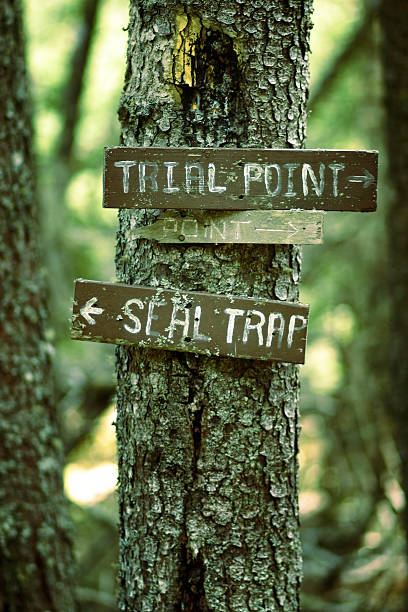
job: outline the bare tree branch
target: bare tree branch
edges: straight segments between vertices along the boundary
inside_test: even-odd
[[[86,604],[95,605],[102,607],[108,611],[116,612],[117,608],[116,601],[114,597],[109,593],[87,588],[77,588],[76,593],[78,600],[82,605]]]
[[[367,8],[366,13],[359,25],[351,36],[341,52],[334,59],[328,69],[314,89],[312,89],[309,104],[309,110],[313,110],[317,107],[330,91],[333,85],[337,79],[340,73],[344,68],[361,49],[368,36],[372,25],[378,14],[378,11],[375,2]]]
[[[65,427],[66,438],[64,443],[66,457],[73,451],[77,449],[88,437],[92,432],[100,416],[109,405],[113,399],[115,394],[115,389],[114,385],[97,384],[93,381],[89,380],[84,388],[82,396],[82,400],[77,409],[83,420],[80,428],[76,431],[67,431],[68,427]]]
[[[63,117],[63,127],[57,153],[62,162],[69,162],[71,155],[74,139],[76,127],[79,115],[79,106],[83,88],[84,76],[90,56],[90,50],[96,22],[100,0],[84,0],[83,5],[82,17],[78,34],[76,47],[73,52],[71,63],[71,70],[63,93],[62,100],[61,110]]]

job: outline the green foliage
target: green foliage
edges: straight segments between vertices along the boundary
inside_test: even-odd
[[[339,66],[335,77],[310,114],[307,147],[379,149],[380,155],[379,190],[379,208],[375,215],[326,214],[324,246],[305,248],[303,299],[311,302],[311,317],[306,364],[303,370],[303,387],[302,402],[305,426],[313,427],[313,435],[303,436],[303,450],[306,456],[303,472],[303,495],[314,493],[317,498],[309,498],[303,520],[305,567],[303,610],[323,610],[401,610],[406,580],[406,562],[404,558],[404,540],[399,521],[404,497],[398,483],[399,463],[386,402],[388,388],[387,347],[389,343],[387,285],[387,257],[385,223],[388,190],[385,177],[386,157],[382,128],[382,84],[377,25],[367,28],[364,43],[355,49],[345,65]],[[340,3],[345,17],[321,30],[316,29],[312,46],[318,56],[312,64],[312,83],[318,83],[330,70],[330,65],[352,39],[353,32],[364,17],[362,10],[356,11],[356,3]],[[337,42],[328,61],[323,51],[330,46],[331,30]],[[315,461],[307,462],[307,456],[316,445],[320,450]],[[322,7],[328,3],[322,0],[316,5],[315,18]],[[354,10],[358,22],[349,21],[350,9]],[[313,77],[314,64],[323,72]],[[344,34],[339,37],[339,27],[342,22]]]

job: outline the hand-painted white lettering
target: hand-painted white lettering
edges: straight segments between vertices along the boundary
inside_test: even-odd
[[[164,221],[163,226],[163,235],[174,232],[177,232],[178,220],[177,218],[173,217],[167,217],[162,221]]]
[[[193,237],[193,238],[198,236],[198,224],[197,219],[193,218],[184,218],[181,224],[181,229],[180,233],[186,237]],[[186,231],[186,227],[187,229],[189,224],[190,224],[191,230],[190,232]]]
[[[317,179],[316,175],[313,169],[310,164],[304,163],[302,169],[302,177],[303,195],[307,196],[309,192],[308,180],[308,176],[310,177],[312,184],[312,188],[315,192],[317,196],[322,196],[325,185],[325,165],[322,163],[319,164],[319,173],[320,185]]]
[[[338,175],[339,171],[341,171],[345,169],[345,165],[341,163],[336,164],[336,163],[332,164],[329,164],[329,168],[332,170],[333,174],[333,196],[337,197],[338,195]]]
[[[168,339],[172,339],[177,325],[183,327],[183,335],[186,336],[188,335],[188,331],[190,319],[190,309],[184,308],[185,317],[184,321],[176,318],[176,315],[179,310],[181,310],[178,304],[174,304],[173,306],[170,323],[168,329]]]
[[[241,235],[240,231],[241,229],[241,227],[239,226],[246,224],[250,224],[250,221],[239,221],[231,220],[231,224],[236,226],[235,229],[235,239],[239,239]]]
[[[194,163],[185,162],[185,166],[186,184],[186,189],[187,193],[190,193],[192,189],[192,180],[198,181],[198,190],[200,194],[204,194],[205,190],[204,170],[200,162]],[[192,170],[198,170],[198,176],[192,176]]]
[[[141,329],[141,323],[139,318],[135,315],[133,313],[130,308],[131,305],[136,304],[142,311],[144,307],[143,302],[139,299],[135,298],[127,301],[122,308],[124,314],[130,318],[134,322],[134,326],[133,328],[126,324],[124,324],[124,329],[130,333],[135,334],[139,333]]]
[[[267,348],[271,347],[273,340],[276,335],[278,331],[277,348],[280,348],[282,343],[285,326],[285,320],[284,316],[280,313],[272,313],[269,315],[268,324],[267,337],[265,347]],[[276,322],[279,324],[276,327]]]
[[[213,163],[209,163],[208,166],[208,188],[210,193],[222,193],[226,191],[226,186],[216,186],[215,183],[215,164]]]
[[[222,229],[219,228],[214,221],[215,220],[210,219],[209,222],[204,225],[204,238],[210,238],[211,240],[216,239],[217,233],[222,239],[226,240],[226,221],[221,222]]]
[[[267,160],[273,161],[275,157],[264,158],[264,163],[240,161],[243,165],[243,176],[238,178],[234,173],[230,173],[228,181],[222,186],[218,161],[207,162],[204,157],[201,162],[179,161],[156,161],[145,161],[121,160],[112,162],[116,168],[114,192],[122,190],[123,195],[138,191],[142,193],[159,191],[166,195],[174,195],[183,192],[194,197],[207,194],[221,195],[230,192],[233,198],[243,198],[244,194],[251,197],[251,209],[254,204],[252,198],[261,198],[266,195],[271,198],[318,198],[322,199],[333,196],[338,199],[344,185],[360,184],[365,190],[375,182],[375,177],[365,168],[355,175],[343,176],[347,168],[346,163],[315,161],[315,156],[311,155],[308,163],[267,163]],[[218,235],[222,227],[221,222],[216,226],[211,223],[211,227],[204,231],[206,237]],[[231,224],[227,221],[226,228],[227,236],[231,231]],[[183,171],[184,164],[185,180],[181,180],[179,173]],[[136,170],[130,170],[134,166],[138,166],[138,182]],[[166,206],[170,203],[165,198]]]
[[[261,311],[253,310],[248,310],[244,328],[243,335],[242,339],[243,343],[247,343],[250,330],[257,330],[258,338],[258,342],[259,346],[263,346],[263,337],[262,328],[265,322],[265,315]],[[253,315],[259,317],[259,321],[255,323],[252,323],[252,319]]]
[[[293,341],[294,332],[299,331],[305,328],[307,324],[307,318],[301,315],[292,315],[289,322],[288,331],[287,342],[288,348],[291,348]],[[300,326],[296,326],[296,321],[300,322]]]
[[[286,163],[288,164],[284,164],[284,166],[288,171],[287,186],[287,190],[284,194],[284,196],[289,197],[293,197],[297,195],[298,194],[294,191],[293,178],[294,170],[299,167],[299,163]]]
[[[201,306],[196,306],[195,309],[194,315],[193,336],[193,340],[205,341],[206,342],[210,341],[210,339],[207,335],[200,333],[201,310]]]
[[[85,304],[85,305],[80,308],[80,313],[87,323],[91,325],[95,325],[96,323],[95,319],[90,315],[99,315],[103,313],[104,309],[97,307],[92,306],[98,301],[98,297],[91,297]]]
[[[279,164],[269,164],[265,166],[265,184],[266,190],[269,195],[273,197],[279,195],[281,188],[281,170]],[[271,168],[275,170],[277,175],[276,186],[274,190],[271,189],[270,182],[270,172]]]
[[[148,312],[146,326],[146,335],[151,336],[157,337],[160,336],[159,332],[151,330],[152,322],[153,320],[157,320],[159,319],[158,315],[157,315],[153,313],[154,309],[158,304],[154,301],[150,301],[149,304],[148,308]]]
[[[164,193],[169,193],[169,194],[178,192],[179,191],[179,187],[173,185],[173,170],[178,164],[178,162],[164,162],[164,165],[167,169],[166,180],[167,178],[167,185],[163,190]]]
[[[235,318],[238,316],[243,316],[245,313],[245,311],[241,309],[225,308],[224,312],[229,315],[229,319],[228,323],[227,332],[226,342],[230,344],[232,341],[234,330],[235,322]]]
[[[263,172],[262,165],[255,163],[246,163],[244,166],[244,182],[245,194],[249,194],[250,190],[250,182],[257,181],[261,179]]]
[[[151,189],[154,193],[158,191],[157,177],[158,171],[158,164],[155,162],[139,162],[139,189],[141,193],[146,193],[146,181],[149,180],[151,185]],[[152,168],[150,174],[146,175],[146,167]]]
[[[129,168],[138,164],[137,163],[136,161],[118,161],[113,164],[117,167],[122,167],[123,169],[123,192],[125,193],[129,193]]]

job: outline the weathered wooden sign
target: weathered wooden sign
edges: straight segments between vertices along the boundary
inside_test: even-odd
[[[104,188],[104,206],[116,208],[203,209],[243,210],[254,209],[304,209],[358,211],[375,211],[376,205],[378,152],[374,151],[324,150],[199,148],[163,148],[114,147],[105,149]]]
[[[309,305],[261,299],[193,292],[166,290],[154,288],[107,283],[80,279],[76,281],[71,338],[75,339],[167,349],[213,355],[304,363]]]
[[[142,237],[156,240],[162,243],[180,244],[185,243],[252,243],[275,244],[313,244],[322,242],[323,213],[314,211],[221,211],[191,211],[187,213],[173,210],[162,213],[152,225],[135,229],[131,233],[131,237]]]

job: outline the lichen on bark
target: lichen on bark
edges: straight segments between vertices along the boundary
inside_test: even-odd
[[[47,334],[47,314],[44,276],[39,251],[38,202],[36,198],[32,144],[31,107],[28,93],[22,29],[21,3],[17,0],[4,0],[0,5],[0,272],[1,298],[0,325],[0,609],[9,612],[72,612],[75,608],[72,591],[72,564],[68,520],[62,490],[62,446],[58,433],[50,358],[52,350]]]
[[[301,569],[297,500],[298,378],[297,367],[283,363],[219,358],[118,347],[117,351],[119,492],[121,523],[120,610],[150,612],[184,610],[198,612],[298,610]],[[122,127],[122,143],[128,146],[279,147],[302,147],[305,128],[305,108],[308,84],[308,33],[310,26],[311,1],[233,1],[219,5],[216,1],[154,2],[131,2],[127,72],[119,111]],[[118,280],[125,283],[296,301],[298,296],[301,261],[300,248],[293,246],[240,245],[170,246],[143,239],[128,241],[129,229],[152,222],[158,211],[123,211],[119,213],[120,224],[117,247]]]

